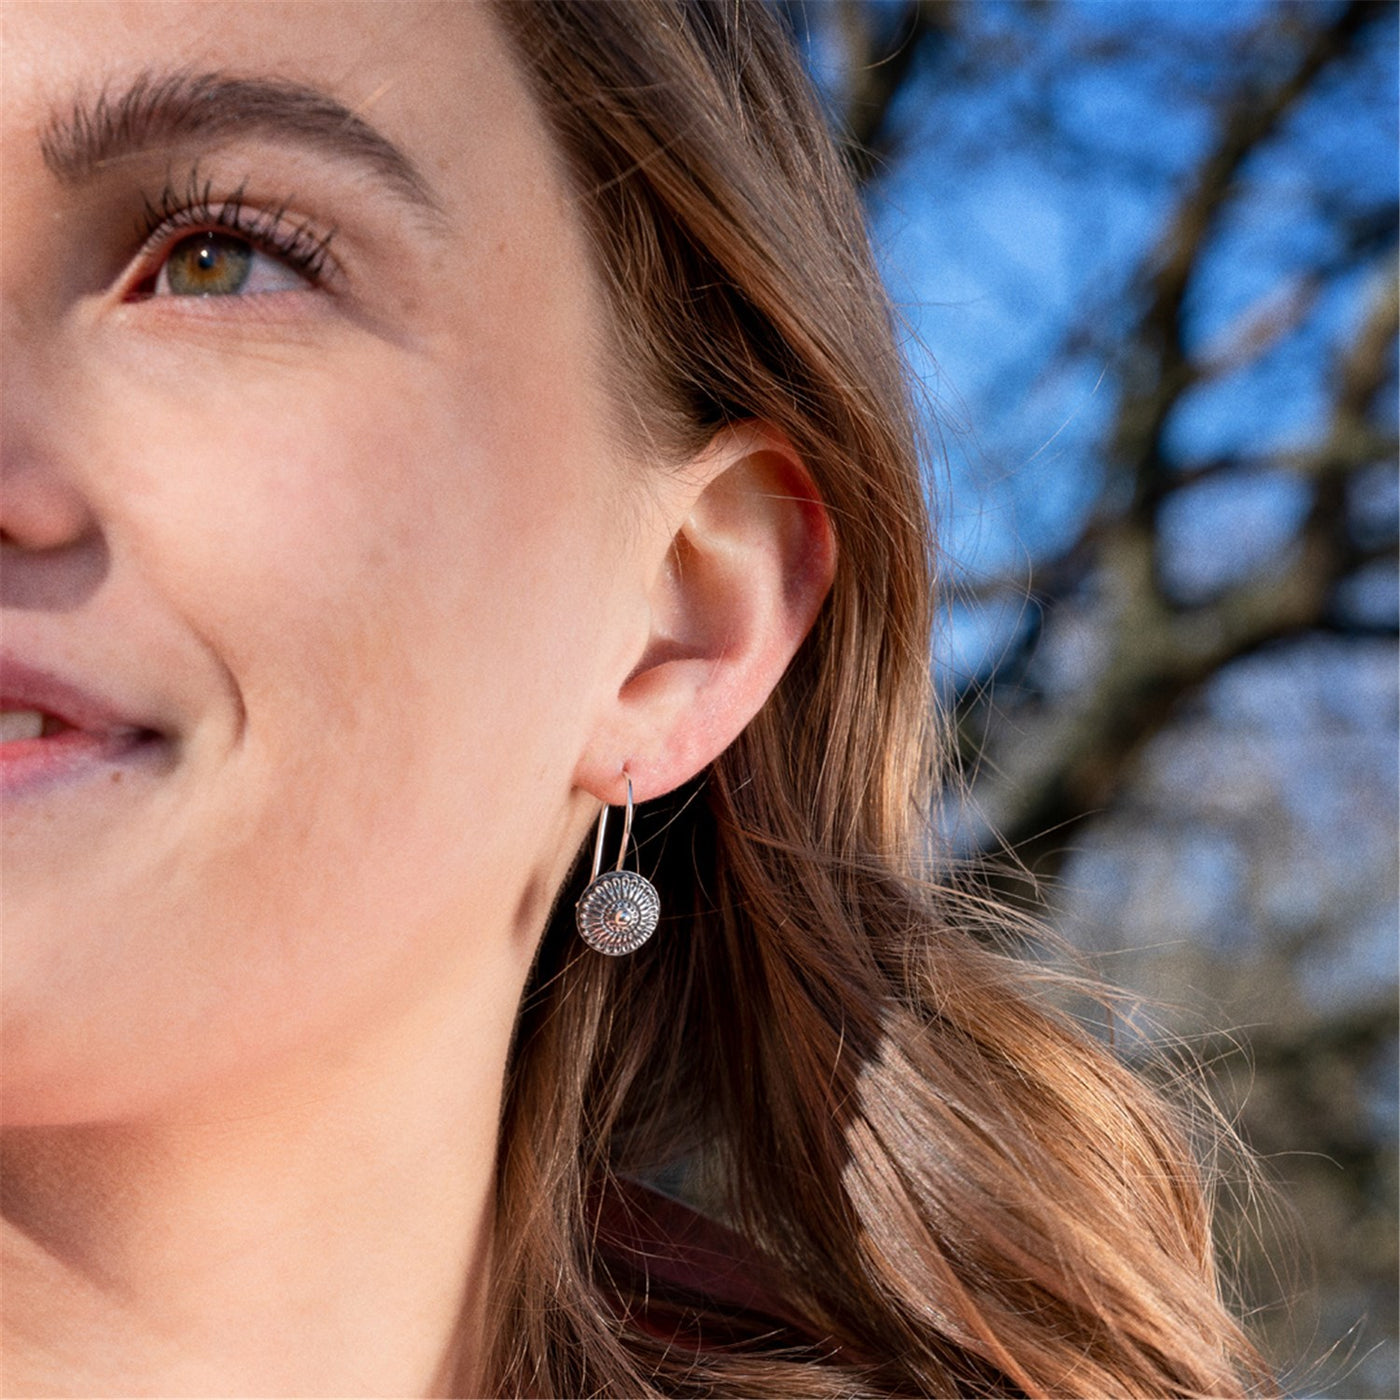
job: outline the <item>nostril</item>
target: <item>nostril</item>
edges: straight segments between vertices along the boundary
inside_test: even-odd
[[[0,605],[17,610],[63,613],[79,608],[98,591],[110,568],[110,552],[104,534],[94,529],[81,538],[62,545],[36,550],[31,544],[8,529],[3,532],[4,559],[0,574]]]

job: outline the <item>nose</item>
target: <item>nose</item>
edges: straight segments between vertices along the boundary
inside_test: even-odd
[[[0,308],[0,530],[0,601],[5,607],[60,610],[75,608],[99,585],[107,569],[107,550],[83,484],[85,476],[75,461],[76,447],[62,427],[76,405],[66,403],[64,378],[45,347],[45,334],[36,317],[27,315],[21,298],[7,287]]]
[[[0,600],[7,608],[64,609],[75,607],[98,586],[107,570],[105,531],[92,493],[103,477],[95,458],[92,415],[72,337],[64,338],[78,288],[73,282],[73,260],[64,252],[83,225],[60,216],[62,192],[45,166],[35,133],[42,128],[47,98],[38,79],[43,66],[17,59],[13,66],[7,51],[0,137],[5,154],[4,198],[0,203]]]

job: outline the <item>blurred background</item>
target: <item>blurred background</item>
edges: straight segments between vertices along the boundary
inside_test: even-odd
[[[1295,1282],[1279,1284],[1247,1229],[1240,1231],[1264,1340],[1298,1395],[1400,1397],[1397,1344],[1397,411],[1397,5],[1336,0],[776,0],[803,48],[860,178],[929,418],[931,484],[941,515],[948,597],[939,672],[972,780],[972,800],[950,804],[949,825],[967,850],[1013,846],[1028,870],[1003,893],[1041,912],[1111,980],[1154,1001],[1158,1018],[1206,1061],[1216,1096],[1261,1156],[1296,1219]]]

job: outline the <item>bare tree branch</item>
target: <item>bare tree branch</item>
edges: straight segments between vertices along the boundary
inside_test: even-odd
[[[1002,839],[1042,875],[1058,866],[1071,832],[1110,803],[1141,747],[1165,725],[1179,702],[1227,664],[1282,638],[1333,625],[1331,602],[1337,583],[1360,561],[1345,526],[1345,479],[1337,472],[1318,477],[1314,503],[1291,556],[1240,583],[1204,606],[1180,611],[1165,601],[1155,576],[1155,537],[1149,525],[1131,514],[1103,532],[1096,575],[1113,632],[1111,657],[1099,673],[1057,707],[1019,714],[995,736],[998,768],[981,795],[983,809]],[[1386,379],[1399,309],[1394,280],[1385,279],[1353,341],[1340,356],[1331,376],[1335,392],[1327,436],[1314,455],[1318,461],[1355,460],[1357,428]]]
[[[1200,372],[1188,361],[1183,338],[1183,303],[1204,251],[1229,203],[1239,170],[1248,157],[1271,138],[1325,68],[1347,52],[1367,23],[1379,16],[1382,8],[1362,0],[1351,0],[1309,35],[1293,65],[1268,88],[1246,80],[1223,108],[1215,144],[1177,206],[1147,264],[1148,302],[1131,339],[1124,391],[1109,458],[1134,481],[1133,514],[1148,525],[1160,502],[1165,475],[1161,439],[1167,417]],[[1261,21],[1259,40],[1289,31],[1297,8],[1284,1]]]

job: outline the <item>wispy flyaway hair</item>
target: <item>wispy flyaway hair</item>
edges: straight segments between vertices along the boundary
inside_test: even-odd
[[[567,891],[541,949],[513,1047],[501,1151],[487,1379],[496,1394],[519,1396],[1237,1396],[1269,1387],[1262,1365],[1220,1298],[1205,1196],[1182,1118],[1043,994],[1047,977],[984,936],[991,915],[939,880],[926,815],[941,763],[928,676],[935,567],[909,391],[855,191],[780,24],[759,0],[519,0],[496,7],[552,133],[608,299],[618,432],[665,468],[701,448],[720,426],[759,419],[785,434],[812,473],[838,537],[837,578],[816,626],[776,692],[742,737],[685,793],[639,812],[642,866],[663,894],[659,933],[630,959],[600,958],[578,943]],[[781,1308],[723,1306],[620,1270],[603,1246],[604,1203],[622,1179],[667,1179],[667,1173],[738,1234]]]

